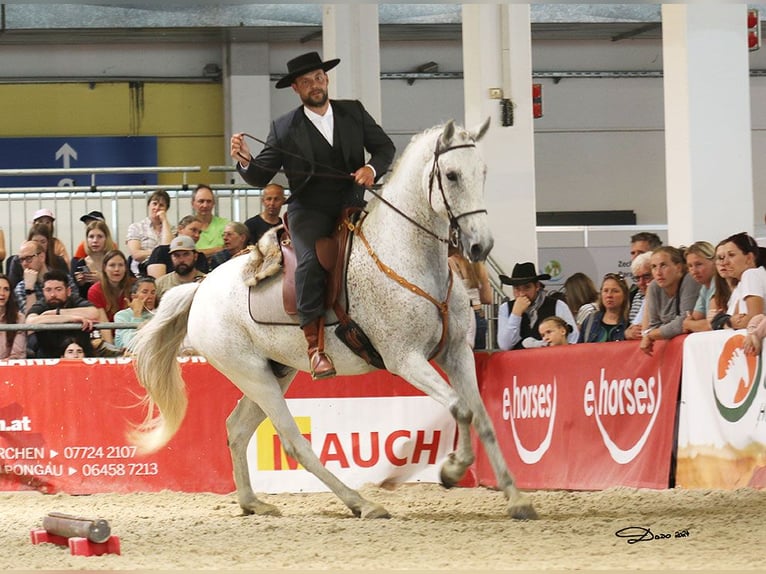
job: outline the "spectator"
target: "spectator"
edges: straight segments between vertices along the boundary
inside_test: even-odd
[[[14,295],[20,311],[26,313],[36,302],[44,302],[42,278],[50,269],[46,263],[43,248],[37,241],[29,240],[21,244],[17,257],[23,270],[22,279],[14,286]],[[77,287],[72,278],[64,270],[59,268],[67,276],[69,287],[76,292]]]
[[[581,331],[583,323],[588,316],[594,313],[598,310],[598,304],[599,294],[591,278],[585,274],[580,272],[576,272],[565,280],[563,287],[565,295],[565,300],[573,316],[575,316],[576,325]]]
[[[641,254],[651,252],[662,245],[662,240],[657,234],[650,232],[639,232],[630,237],[630,251],[631,261]]]
[[[153,251],[147,263],[147,275],[157,279],[168,273],[173,272],[174,268],[169,251],[169,245],[158,245]],[[202,230],[202,221],[195,215],[187,215],[180,220],[177,227],[177,235],[185,235],[191,237],[195,244],[199,238]],[[198,257],[194,266],[203,273],[207,273],[209,270],[208,262],[206,257]]]
[[[633,277],[635,290],[629,290],[630,296],[629,319],[630,325],[625,333],[625,338],[629,340],[638,340],[642,338],[641,333],[643,329],[643,316],[645,304],[645,297],[649,284],[653,281],[653,276],[651,270],[651,252],[639,254],[631,263],[631,273]]]
[[[255,244],[266,231],[283,223],[280,214],[282,207],[286,201],[284,189],[281,185],[274,183],[270,183],[263,188],[261,198],[262,209],[261,213],[246,220],[245,223],[248,229],[251,243]]]
[[[461,280],[468,294],[473,313],[473,319],[467,335],[470,346],[474,349],[480,350],[486,348],[487,320],[485,312],[482,306],[493,303],[492,290],[485,264],[481,262],[470,262],[456,249],[450,247],[449,265],[456,278]]]
[[[629,289],[622,274],[609,273],[604,276],[600,289],[598,308],[597,312],[589,316],[581,327],[579,342],[608,342],[625,340],[625,333],[629,325]]]
[[[53,240],[49,226],[42,223],[34,223],[30,228],[27,235],[27,240],[33,240],[38,242],[41,246],[45,255],[45,262],[48,268],[59,268],[69,273],[68,262],[64,261],[61,257],[54,252],[53,245]],[[18,257],[14,256],[10,262],[9,277],[14,287],[23,278],[23,268]]]
[[[542,280],[551,279],[549,274],[536,274],[533,262],[524,262],[515,265],[511,276],[499,275],[501,282],[513,286],[514,301],[505,300],[500,306],[498,314],[498,346],[503,350],[517,349],[544,346],[539,333],[539,324],[543,319],[555,315],[561,317],[574,328],[568,337],[569,343],[576,343],[579,335],[575,320],[565,302],[546,295]]]
[[[548,346],[560,346],[569,344],[568,336],[571,334],[573,327],[560,317],[556,316],[552,316],[543,320],[539,326],[539,332],[542,339]]]
[[[115,315],[114,320],[115,323],[126,323],[141,324],[153,317],[156,304],[156,286],[154,278],[150,277],[144,277],[136,280],[133,284],[131,290],[131,296],[129,308],[118,311]],[[127,329],[117,329],[115,336],[115,345],[119,348],[128,348],[131,341],[136,332],[136,328],[129,328]]]
[[[77,285],[80,297],[87,298],[90,287],[102,280],[102,271],[105,254],[118,248],[113,240],[108,225],[102,220],[91,220],[86,227],[86,238],[85,257],[80,259],[73,258],[71,266],[73,277]]]
[[[747,328],[747,334],[743,345],[745,354],[760,355],[763,347],[763,340],[766,336],[766,315],[762,314],[758,314],[749,321]]]
[[[162,276],[156,283],[156,294],[158,305],[161,304],[161,300],[163,293],[169,289],[178,285],[202,280],[206,275],[195,268],[196,258],[202,255],[197,252],[195,243],[189,236],[179,235],[171,241],[170,248],[170,253],[175,271]]]
[[[224,249],[211,256],[209,260],[210,269],[211,271],[223,263],[236,256],[247,252],[246,249],[249,242],[249,233],[248,229],[243,223],[237,222],[228,222],[224,228],[223,237],[224,245]]]
[[[44,298],[32,305],[26,318],[26,322],[33,325],[44,324],[69,323],[82,323],[82,330],[75,335],[76,340],[87,353],[92,351],[92,345],[90,337],[94,322],[105,319],[104,313],[85,300],[74,294],[69,282],[69,278],[66,273],[58,269],[53,269],[45,273],[43,277],[43,294]],[[69,330],[43,330],[35,332],[36,342],[36,356],[40,358],[60,358],[63,340],[68,337]]]
[[[90,212],[80,217],[80,221],[87,227],[88,224],[93,221],[99,221],[106,222],[104,215],[99,211],[90,211]],[[79,259],[83,259],[87,256],[86,245],[86,238],[78,244],[74,254],[74,258]],[[87,230],[86,235],[87,237]]]
[[[208,258],[223,249],[223,234],[224,228],[228,220],[219,216],[214,214],[215,204],[215,197],[211,188],[205,184],[199,184],[193,193],[192,198],[192,207],[194,212],[202,223],[202,231],[199,239],[196,243],[198,252]]]
[[[670,246],[661,246],[653,251],[651,256],[653,279],[647,290],[643,323],[642,339],[640,348],[650,356],[653,352],[654,341],[672,338],[683,333],[683,320],[694,308],[701,287],[687,272],[683,253],[680,249]]]
[[[58,239],[55,235],[55,231],[54,227],[55,217],[53,213],[50,209],[44,208],[36,211],[33,216],[32,221],[33,224],[41,224],[47,226],[50,231],[50,237],[52,238],[53,248],[53,253],[62,258],[68,271],[69,255],[63,242]]]
[[[142,269],[146,265],[142,265],[148,258],[155,247],[161,244],[168,244],[171,240],[173,235],[171,227],[167,217],[167,210],[170,204],[170,198],[167,192],[163,190],[158,190],[151,194],[147,201],[148,216],[143,219],[129,225],[126,238],[127,251],[130,257],[130,271],[134,276],[145,275]]]
[[[734,287],[731,293],[726,314],[730,316],[728,321],[733,329],[744,329],[754,316],[764,313],[764,301],[766,297],[766,272],[760,260],[760,250],[753,237],[745,233],[739,233],[726,238],[723,242],[723,264],[726,274],[730,277]]]
[[[61,342],[62,347],[61,356],[60,358],[66,360],[82,360],[86,355],[85,350],[77,340],[75,337],[67,337]]]
[[[726,311],[729,305],[729,301],[733,287],[733,280],[729,274],[725,264],[725,240],[720,242],[716,247],[715,258],[715,272],[713,280],[715,287],[715,292],[713,295],[708,312],[707,318],[713,329],[720,329],[724,327],[727,320]],[[723,315],[715,326],[711,323],[719,314]]]
[[[685,255],[688,272],[700,286],[700,291],[693,311],[683,321],[684,332],[698,332],[712,330],[708,316],[708,312],[712,307],[711,303],[715,294],[715,286],[714,277],[716,272],[715,259],[715,247],[707,241],[699,241],[694,243],[686,249]]]
[[[0,273],[0,323],[5,324],[17,324],[24,323],[24,315],[19,310],[7,275]],[[0,360],[17,359],[25,359],[27,355],[26,350],[27,335],[25,331],[10,331],[0,332]]]
[[[124,253],[118,250],[112,250],[104,255],[101,273],[101,279],[89,288],[87,298],[94,306],[104,310],[108,321],[113,322],[116,311],[127,308],[132,280],[127,269],[128,262]]]

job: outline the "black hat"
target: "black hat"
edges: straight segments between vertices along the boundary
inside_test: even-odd
[[[99,211],[91,211],[80,218],[80,221],[87,224],[91,221],[105,221],[104,215]]]
[[[503,284],[515,286],[531,283],[535,283],[541,280],[547,280],[552,277],[547,273],[541,274],[536,274],[533,262],[515,263],[511,277],[504,275],[499,275],[499,278]]]
[[[333,59],[323,62],[317,52],[310,52],[291,59],[287,64],[288,74],[277,81],[276,88],[279,89],[290,86],[296,78],[311,71],[319,69],[327,71],[335,67],[340,61],[340,59]]]

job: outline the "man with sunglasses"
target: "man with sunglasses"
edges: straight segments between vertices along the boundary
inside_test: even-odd
[[[324,352],[324,327],[326,275],[317,258],[315,244],[318,239],[330,236],[343,207],[364,205],[364,188],[369,187],[386,172],[394,158],[395,145],[358,100],[329,100],[327,89],[330,81],[326,73],[340,62],[339,58],[323,62],[317,52],[309,52],[290,60],[287,65],[288,73],[275,84],[277,89],[291,87],[301,100],[302,105],[273,121],[264,149],[253,159],[243,134],[234,134],[231,139],[231,155],[238,163],[238,171],[249,184],[263,188],[282,167],[289,182],[290,193],[286,218],[296,256],[295,284],[300,325],[307,341],[311,376],[316,380],[336,375],[331,358]],[[365,162],[365,151],[369,152],[370,158]]]
[[[636,256],[631,263],[631,271],[634,282],[632,286],[636,288],[631,292],[629,316],[630,325],[625,331],[625,338],[630,340],[642,338],[642,323],[645,298],[649,284],[652,282],[653,278],[651,267],[651,251],[647,251]]]

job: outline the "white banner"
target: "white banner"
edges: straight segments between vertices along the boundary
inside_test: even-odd
[[[763,369],[765,354],[759,356],[745,355],[743,348],[745,331],[723,330],[712,332],[690,334],[685,340],[679,417],[677,486],[692,488],[731,488],[766,485],[766,379]]]

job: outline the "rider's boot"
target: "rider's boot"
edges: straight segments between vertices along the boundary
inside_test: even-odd
[[[308,344],[308,355],[311,375],[313,380],[317,380],[332,377],[337,374],[331,359],[324,351],[324,318],[321,317],[302,327],[303,332]]]

